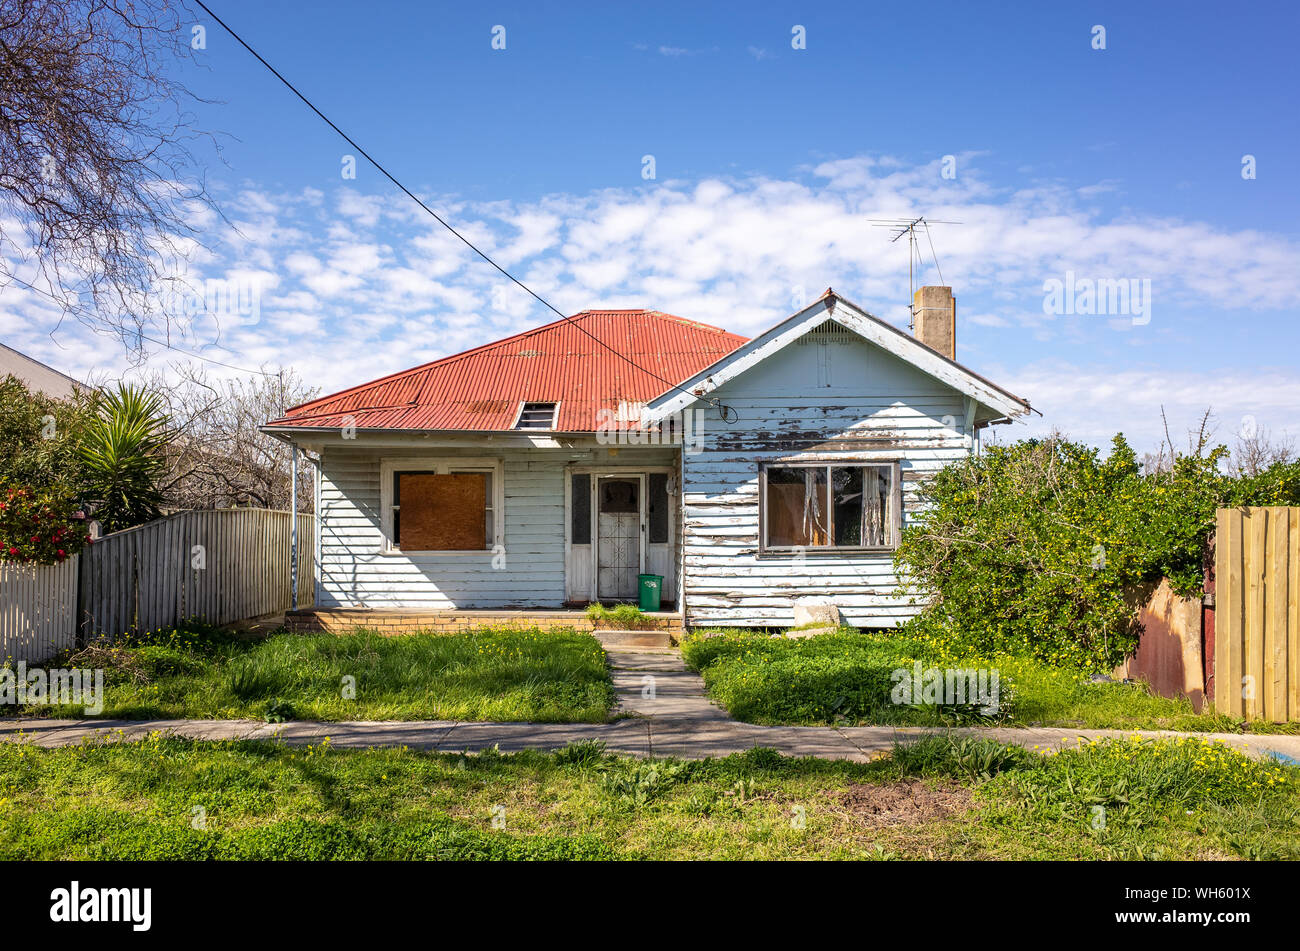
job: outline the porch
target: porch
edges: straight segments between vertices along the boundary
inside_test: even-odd
[[[317,607],[324,611],[371,611],[448,623],[447,618],[504,611],[571,611],[597,600],[608,603],[636,601],[640,573],[661,575],[664,608],[679,608],[680,523],[679,452],[674,446],[602,446],[594,438],[565,440],[566,445],[521,445],[427,446],[418,451],[399,446],[325,446],[320,463]],[[571,613],[568,620],[585,622],[585,615]]]

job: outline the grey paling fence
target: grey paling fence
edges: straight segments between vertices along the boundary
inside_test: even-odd
[[[194,616],[216,625],[286,610],[290,607],[290,513],[261,509],[185,511],[128,530],[104,536],[81,553],[79,594],[81,637],[116,636],[124,633],[151,631]],[[313,602],[314,556],[314,517],[301,513],[298,517],[298,606],[308,606]]]
[[[78,571],[78,555],[58,565],[38,567],[0,564],[0,663],[37,662],[72,647],[74,642]]]

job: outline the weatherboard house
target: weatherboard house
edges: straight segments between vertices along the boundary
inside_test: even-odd
[[[593,310],[300,405],[263,428],[317,458],[314,606],[299,617],[353,625],[376,618],[422,626],[433,616],[468,617],[501,610],[553,611],[636,599],[640,574],[660,575],[664,611],[689,626],[791,626],[798,606],[834,605],[853,627],[890,627],[916,612],[892,565],[901,529],[917,511],[919,480],[951,461],[977,451],[982,429],[1030,413],[1030,404],[955,362],[955,301],[948,287],[923,287],[914,295],[914,336],[872,316],[832,291],[753,339],[654,310]]]

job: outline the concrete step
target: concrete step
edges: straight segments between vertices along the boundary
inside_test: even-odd
[[[673,644],[669,631],[641,630],[598,629],[592,632],[604,648],[671,648]]]

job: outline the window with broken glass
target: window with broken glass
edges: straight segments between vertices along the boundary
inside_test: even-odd
[[[823,549],[890,550],[896,547],[898,520],[896,494],[899,472],[897,464],[821,463],[817,464],[767,465],[761,471],[760,511],[764,550]]]

